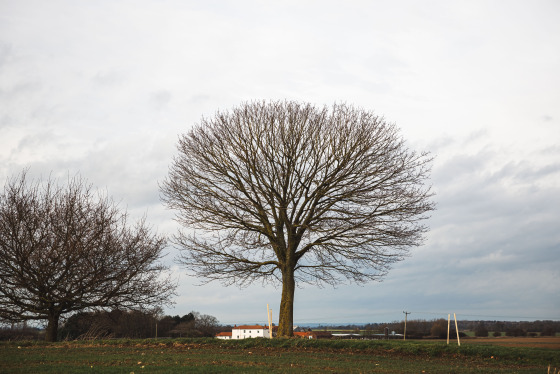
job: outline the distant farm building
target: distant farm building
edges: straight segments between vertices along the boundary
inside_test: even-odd
[[[271,338],[269,327],[264,325],[242,325],[238,326],[234,326],[231,332],[221,332],[216,335],[216,338],[225,340],[234,339],[259,338]],[[295,331],[296,330],[301,330],[296,327],[295,326],[293,335],[296,337],[307,339],[318,339],[331,338],[332,334],[320,331]],[[272,336],[276,336],[277,326],[272,326]]]
[[[235,339],[258,338],[270,338],[270,332],[268,326],[260,325],[242,325],[238,326],[234,326],[231,332],[221,332],[215,336],[219,339]]]

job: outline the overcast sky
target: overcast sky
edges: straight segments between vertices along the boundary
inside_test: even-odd
[[[310,102],[321,106],[343,101],[374,112],[397,124],[413,149],[430,151],[435,157],[432,180],[437,209],[431,217],[425,246],[413,249],[409,258],[395,265],[383,282],[322,288],[306,287],[295,291],[294,323],[375,322],[402,320],[404,311],[413,312],[408,318],[434,319],[456,312],[458,319],[560,319],[560,4],[557,0],[507,1],[166,1],[134,0],[86,1],[0,0],[0,181],[29,168],[32,175],[64,177],[78,173],[99,188],[107,191],[136,218],[146,213],[149,221],[160,233],[172,235],[176,229],[172,214],[160,202],[158,185],[167,175],[178,137],[204,117],[251,100],[284,99]],[[175,306],[166,313],[183,315],[193,310],[216,316],[221,323],[265,323],[267,302],[273,309],[273,319],[277,321],[281,289],[257,285],[241,290],[216,284],[197,286],[198,280],[185,276],[182,268],[172,265],[180,284]],[[172,264],[176,251],[170,247],[165,262]]]

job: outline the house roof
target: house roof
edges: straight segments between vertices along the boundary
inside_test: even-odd
[[[232,332],[221,332],[216,335],[217,336],[232,336]]]
[[[233,330],[248,329],[268,329],[268,326],[254,325],[241,325],[239,326],[233,327]]]

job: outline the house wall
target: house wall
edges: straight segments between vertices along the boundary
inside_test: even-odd
[[[266,329],[262,328],[250,328],[232,329],[232,339],[258,338],[259,337],[266,338],[270,338],[269,331],[270,330]]]

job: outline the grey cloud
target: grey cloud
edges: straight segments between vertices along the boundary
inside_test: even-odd
[[[557,208],[560,204],[560,184],[552,182],[536,187],[543,180],[560,181],[559,173],[560,167],[554,158],[508,162],[492,173],[492,164],[499,160],[498,152],[489,147],[484,147],[478,152],[453,156],[434,168],[434,188],[437,193],[438,210],[434,213],[430,223],[432,230],[429,234],[428,253],[417,255],[426,257],[412,261],[417,267],[414,274],[422,279],[423,275],[420,266],[432,268],[440,282],[461,282],[462,294],[469,294],[479,302],[491,299],[491,292],[484,296],[489,285],[500,282],[499,293],[493,297],[507,305],[506,296],[520,292],[538,292],[541,298],[552,295],[546,285],[551,274],[558,274],[560,242]],[[532,274],[524,287],[521,281],[528,273]],[[451,292],[444,286],[439,293]]]
[[[0,88],[0,97],[3,100],[9,100],[14,101],[14,99],[18,99],[34,93],[41,90],[43,88],[43,84],[37,80],[24,80],[13,85],[4,88]]]
[[[504,166],[490,177],[489,181],[495,182],[506,179],[510,179],[518,183],[532,184],[546,177],[549,177],[554,175],[560,173],[560,163],[553,162],[546,165],[534,165],[528,160],[521,162],[510,162]]]
[[[492,156],[491,154],[485,152],[474,155],[462,154],[458,154],[447,160],[442,164],[434,168],[433,175],[433,181],[448,185],[452,182],[459,180],[461,180],[466,177],[469,178],[473,175],[485,170],[485,167]]]
[[[11,44],[1,41],[0,42],[0,69],[10,61],[12,57],[13,53],[13,48]]]
[[[560,159],[560,145],[555,144],[538,150],[537,154],[544,156],[551,156],[557,158],[555,159]]]
[[[115,70],[111,70],[107,71],[97,72],[93,78],[93,82],[97,85],[110,88],[115,85],[120,84],[126,80],[126,74],[123,72]]]
[[[199,95],[194,95],[187,100],[192,104],[198,105],[202,103],[208,103],[212,98],[212,96],[210,95],[198,94]]]
[[[14,121],[10,115],[2,115],[0,118],[0,129],[5,128],[6,128],[13,125],[14,123]]]
[[[456,139],[451,136],[448,135],[444,135],[430,140],[428,143],[426,147],[428,149],[432,152],[437,156],[438,152],[440,152],[446,149],[455,145],[456,143]]]
[[[484,128],[482,128],[472,132],[467,136],[463,142],[466,145],[488,137],[488,130]]]
[[[18,144],[15,152],[37,151],[43,146],[50,143],[55,142],[57,138],[54,135],[51,131],[38,131],[30,135],[25,136]]]
[[[170,91],[166,90],[161,90],[151,94],[150,99],[154,106],[157,110],[161,110],[166,106],[168,105],[172,98],[172,95]]]

